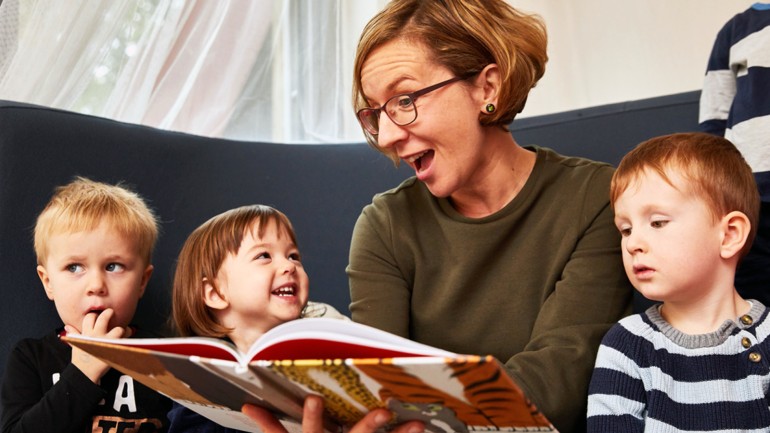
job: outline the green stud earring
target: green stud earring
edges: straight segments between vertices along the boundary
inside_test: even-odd
[[[496,107],[492,103],[488,103],[485,108],[486,112],[491,114],[492,113],[495,111]]]

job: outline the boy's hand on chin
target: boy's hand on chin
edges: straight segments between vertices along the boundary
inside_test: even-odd
[[[113,338],[121,338],[124,336],[130,336],[130,331],[122,327],[115,327],[109,330],[109,323],[114,314],[113,309],[107,309],[99,313],[93,312],[88,314],[84,317],[80,332],[74,327],[69,325],[65,325],[65,331],[69,334],[81,334],[87,336]],[[93,382],[98,384],[100,379],[109,369],[109,365],[78,348],[72,347],[72,364],[80,370]]]

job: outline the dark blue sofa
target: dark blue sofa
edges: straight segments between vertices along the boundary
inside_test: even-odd
[[[364,144],[340,145],[285,145],[222,140],[176,133],[58,110],[0,100],[0,289],[2,309],[0,332],[0,378],[4,370],[5,359],[14,342],[22,337],[43,335],[59,324],[53,303],[48,301],[36,274],[32,238],[33,222],[56,186],[69,182],[75,174],[106,182],[124,181],[146,198],[162,219],[162,231],[154,256],[155,271],[135,318],[139,326],[162,330],[168,318],[170,287],[175,258],[186,236],[200,223],[217,213],[236,206],[253,203],[269,204],[283,210],[294,223],[311,283],[311,298],[330,303],[347,314],[349,296],[345,271],[352,227],[362,207],[368,203],[374,194],[395,186],[411,172],[402,166],[399,170],[387,159]],[[583,156],[616,164],[637,143],[652,136],[696,129],[699,91],[518,120],[511,129],[519,144],[538,144],[567,154]]]

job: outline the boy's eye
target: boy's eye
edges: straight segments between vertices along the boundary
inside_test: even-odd
[[[83,272],[84,269],[82,265],[78,264],[70,264],[66,266],[66,270],[71,273],[78,273]]]
[[[631,232],[631,228],[629,227],[619,227],[618,229],[622,237],[625,237],[630,236]]]
[[[263,252],[261,253],[260,253],[255,256],[255,260],[264,259],[269,260],[271,257],[269,253],[267,252]]]
[[[300,262],[301,260],[300,254],[298,253],[293,253],[289,254],[289,260]]]
[[[650,223],[651,227],[656,228],[662,228],[669,222],[665,220],[655,220],[657,221],[653,221]]]
[[[125,266],[121,264],[117,263],[111,263],[107,265],[105,269],[109,272],[117,272],[121,271],[125,269]]]

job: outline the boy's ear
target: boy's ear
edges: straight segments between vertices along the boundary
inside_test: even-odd
[[[53,291],[50,285],[50,279],[46,269],[41,265],[37,265],[37,273],[44,287],[47,296],[49,300],[54,300]]]
[[[205,304],[209,307],[213,309],[222,310],[228,307],[229,303],[220,292],[214,286],[207,278],[202,281],[203,287],[203,295]]]
[[[141,298],[143,295],[145,291],[147,285],[149,281],[154,269],[153,265],[149,264],[145,270],[142,276],[142,279],[140,284],[139,297]]]
[[[751,228],[751,224],[748,218],[743,212],[733,211],[724,216],[721,221],[722,233],[722,241],[720,250],[722,258],[729,259],[740,253],[746,242]]]

